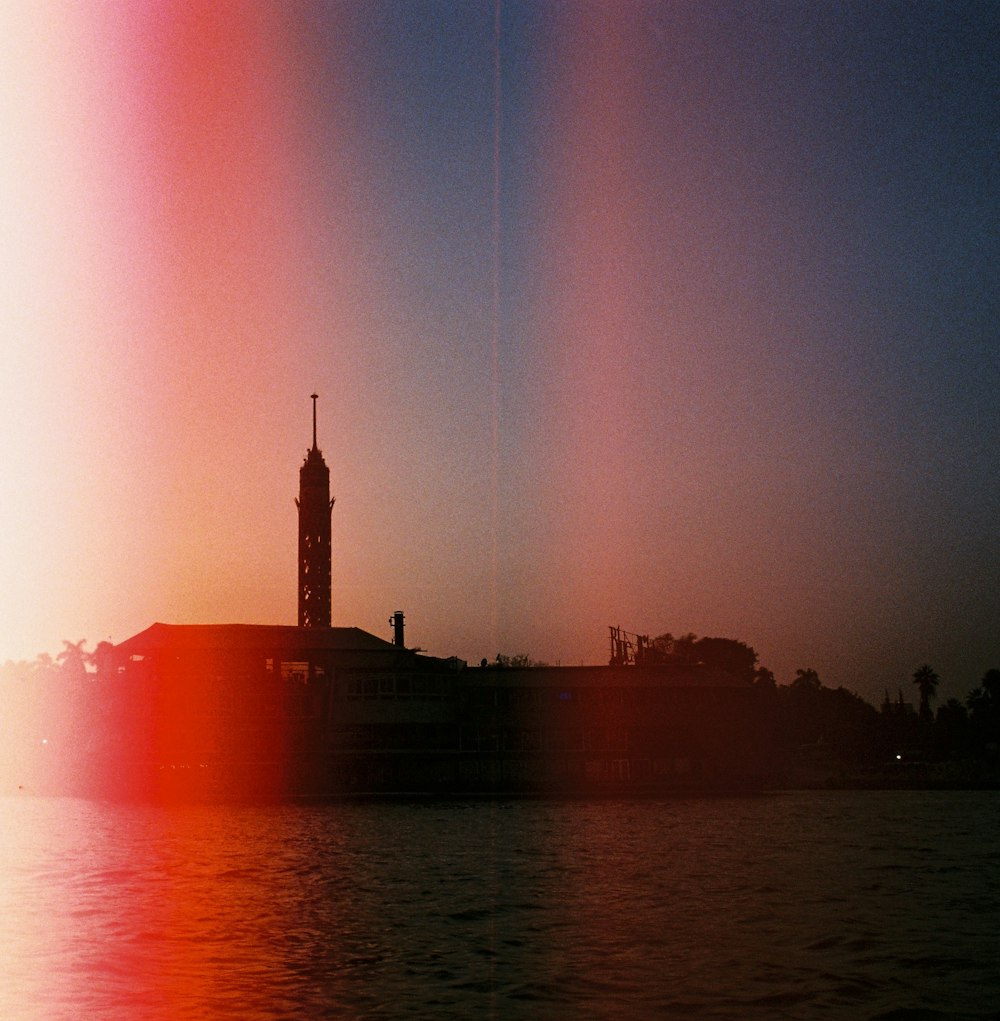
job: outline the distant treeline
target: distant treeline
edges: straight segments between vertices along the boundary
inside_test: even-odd
[[[676,637],[667,632],[651,641],[644,655],[649,662],[701,664],[723,670],[759,689],[770,708],[771,736],[792,780],[823,782],[879,782],[897,777],[902,781],[966,784],[1000,782],[1000,669],[988,669],[964,700],[952,698],[933,708],[940,677],[930,665],[920,665],[912,675],[911,701],[902,690],[886,691],[878,709],[845,687],[825,687],[816,669],[800,667],[791,683],[779,686],[773,672],[761,664],[754,648],[740,641],[723,638],[699,638],[693,634]]]

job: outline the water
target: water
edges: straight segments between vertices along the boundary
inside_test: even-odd
[[[810,792],[737,799],[682,799],[653,802],[436,802],[237,807],[119,805],[26,797],[0,800],[0,1017],[5,1019],[366,1018],[893,1018],[997,1018],[1000,1001],[1000,792]]]

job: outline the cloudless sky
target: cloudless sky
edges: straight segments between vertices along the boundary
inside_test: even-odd
[[[319,392],[319,442],[333,475],[333,622],[389,637],[389,614],[406,611],[409,644],[470,660],[522,652],[563,664],[606,660],[608,627],[741,638],[786,684],[802,666],[877,701],[929,661],[944,678],[940,696],[964,696],[1000,658],[1000,350],[997,268],[1000,263],[1000,5],[983,2],[464,2],[44,3],[8,5],[0,16],[0,222],[4,264],[0,279],[0,660],[60,651],[62,639],[123,640],[155,621],[295,623],[297,473],[311,438],[310,393]]]

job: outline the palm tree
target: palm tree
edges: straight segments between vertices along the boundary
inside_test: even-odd
[[[931,720],[930,701],[935,697],[940,678],[930,665],[924,664],[915,671],[912,678],[913,683],[918,687],[920,698],[920,706],[919,713],[921,718],[925,720]]]
[[[90,659],[90,655],[84,648],[87,639],[82,639],[77,642],[63,641],[64,648],[56,657],[57,661],[61,663],[62,669],[66,674],[74,679],[80,679],[86,675],[86,664]]]

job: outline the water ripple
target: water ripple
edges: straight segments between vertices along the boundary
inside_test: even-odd
[[[26,799],[6,801],[0,855],[0,1017],[29,1021],[91,1016],[110,1021],[182,1021],[186,1018],[635,1018],[997,1018],[1000,969],[993,951],[1000,898],[996,792],[828,792],[742,799],[694,799],[644,803],[476,802],[165,809]]]

